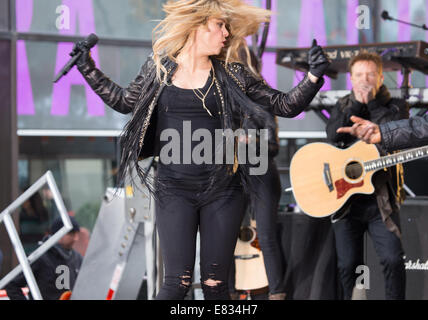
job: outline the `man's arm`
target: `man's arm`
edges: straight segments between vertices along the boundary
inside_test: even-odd
[[[352,101],[352,103],[349,107],[342,109],[340,101],[338,102],[332,110],[326,128],[327,138],[329,142],[335,143],[342,142],[345,144],[350,144],[355,139],[348,135],[342,133],[338,133],[337,129],[341,127],[351,126],[352,124],[350,119],[352,115],[358,116],[362,116],[364,107],[365,106],[357,101]]]
[[[27,281],[22,271],[21,273],[14,278],[5,288],[5,289],[10,300],[27,300],[27,299],[21,289],[28,286]],[[43,255],[38,260],[31,264],[31,267],[36,283],[39,277],[39,274],[43,267],[42,264]],[[30,300],[31,298],[31,292],[29,292]]]
[[[380,125],[379,127],[381,135],[381,143],[388,151],[412,148],[413,147],[418,147],[428,145],[428,114],[422,117],[416,116],[408,119],[390,122]]]
[[[23,292],[22,293],[22,288],[27,286],[27,283],[25,278],[22,272],[12,280],[5,288],[5,289],[10,300],[27,300]]]
[[[343,127],[338,129],[338,133],[347,133],[353,135],[367,143],[374,144],[380,143],[384,149],[390,152],[397,150],[423,146],[428,144],[428,115],[421,117],[417,116],[407,119],[389,122],[379,125],[369,121],[356,117],[352,117],[351,119],[354,124],[352,127]]]

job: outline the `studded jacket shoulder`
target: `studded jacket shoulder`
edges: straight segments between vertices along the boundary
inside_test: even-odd
[[[307,76],[295,87],[286,93],[275,89],[269,86],[264,79],[260,78],[255,75],[243,65],[239,63],[230,63],[227,67],[227,71],[230,76],[238,81],[242,84],[241,88],[251,100],[265,107],[276,116],[292,118],[300,114],[310,103],[324,84],[324,79],[320,79],[317,83],[312,83]]]

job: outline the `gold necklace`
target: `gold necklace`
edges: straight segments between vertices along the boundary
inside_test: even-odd
[[[201,100],[203,105],[203,107],[212,118],[212,115],[205,103],[205,100],[209,93],[215,82],[215,74],[213,66],[211,66],[211,69],[213,72],[212,82],[207,91],[204,95],[201,90],[197,89],[192,89],[197,98]],[[193,84],[191,83],[191,84],[193,88]],[[189,82],[191,82],[191,81],[189,79]]]

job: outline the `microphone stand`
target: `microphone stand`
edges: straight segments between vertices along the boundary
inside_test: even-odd
[[[258,48],[257,46],[258,42],[259,39],[258,34],[253,35],[252,38],[252,49],[259,61],[261,60],[263,55],[265,51],[267,40],[269,33],[271,23],[267,21],[264,25],[261,41],[261,42]],[[272,1],[270,0],[266,0],[266,8],[267,10],[271,10],[272,6]]]
[[[410,93],[409,91],[412,87],[410,83],[410,77],[411,71],[409,67],[404,65],[402,65],[402,69],[403,81],[401,87],[400,86],[401,91],[401,95],[403,99],[408,100],[410,97]]]
[[[400,86],[401,91],[401,95],[403,99],[407,100],[411,97],[409,91],[412,87],[410,83],[410,77],[411,71],[410,67],[398,59],[395,59],[402,65],[402,69],[401,72],[403,76],[403,81],[401,87]],[[408,22],[397,19],[391,17],[387,11],[383,11],[381,15],[382,19],[394,21],[424,30],[428,31],[428,27],[424,24],[422,25],[418,25]]]
[[[396,21],[400,23],[408,25],[428,31],[428,27],[424,24],[422,25],[418,25],[408,22],[393,18],[390,16],[389,15],[387,11],[383,11],[381,15],[381,17],[385,20],[389,20]]]

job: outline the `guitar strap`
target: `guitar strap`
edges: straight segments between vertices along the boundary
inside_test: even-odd
[[[402,204],[404,201],[406,196],[405,193],[403,186],[404,184],[404,168],[402,164],[397,164],[396,168],[397,182],[397,190],[396,199],[399,204]]]
[[[403,187],[404,183],[404,169],[403,164],[400,163],[395,166],[396,176],[396,199],[397,203],[401,205],[404,201],[406,197],[406,195],[405,191]],[[392,154],[398,153],[401,151],[396,151]]]

